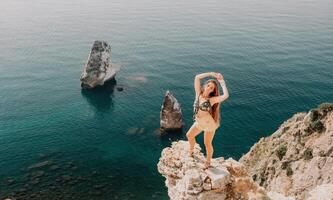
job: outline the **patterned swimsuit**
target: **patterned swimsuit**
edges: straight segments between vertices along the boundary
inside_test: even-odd
[[[199,109],[203,111],[206,111],[210,113],[210,115],[212,111],[212,107],[210,103],[209,99],[200,104],[199,99],[200,94],[197,99],[195,101],[193,107],[194,105],[194,108],[193,113],[194,111],[193,119],[195,119],[196,115],[199,111]]]
[[[193,120],[195,121],[194,123],[198,129],[206,131],[215,131],[218,127],[217,123],[215,121],[212,116],[212,106],[210,103],[209,99],[201,103],[199,101],[199,95],[197,99],[195,101],[193,107],[194,105],[194,108],[193,113],[194,111]],[[199,110],[207,112],[209,112],[209,114],[199,117],[198,117],[197,113],[198,115]]]

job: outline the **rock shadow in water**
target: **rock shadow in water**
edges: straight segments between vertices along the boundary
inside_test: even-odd
[[[113,78],[102,86],[97,87],[93,89],[82,89],[81,92],[82,95],[88,102],[90,104],[98,110],[104,112],[109,110],[113,107],[113,103],[112,98],[115,87],[117,83],[115,79]]]
[[[155,134],[163,141],[175,141],[179,140],[184,139],[184,130],[182,129],[166,130],[164,130],[159,128],[155,130]]]

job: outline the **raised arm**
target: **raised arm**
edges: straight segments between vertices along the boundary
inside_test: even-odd
[[[194,82],[194,86],[196,97],[200,95],[199,94],[201,93],[201,85],[200,80],[209,76],[217,77],[215,75],[217,74],[213,72],[205,72],[207,73],[202,73],[195,76]]]
[[[213,105],[216,103],[220,103],[226,100],[229,96],[228,90],[225,83],[223,76],[220,74],[218,74],[217,77],[217,79],[222,88],[223,94],[219,96],[213,97],[211,97],[210,101],[212,106]]]

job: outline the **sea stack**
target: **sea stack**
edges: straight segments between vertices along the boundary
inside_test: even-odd
[[[103,41],[96,40],[93,45],[89,54],[88,59],[85,65],[80,79],[81,83],[81,87],[85,89],[89,89],[104,85],[105,82],[115,77],[116,71],[115,67],[112,66],[111,57],[111,47],[107,42]]]
[[[168,89],[165,94],[164,101],[161,107],[160,116],[160,126],[161,130],[166,131],[173,131],[182,129],[183,126],[182,113],[180,106],[180,105],[177,100]]]

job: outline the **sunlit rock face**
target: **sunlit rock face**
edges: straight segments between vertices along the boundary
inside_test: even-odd
[[[281,193],[287,196],[294,196],[298,199],[333,199],[331,194],[327,192],[322,193],[328,198],[321,196],[317,198],[313,196],[318,196],[322,188],[329,188],[328,184],[333,184],[333,104],[325,103],[316,108],[304,113],[297,113],[281,125],[278,130],[268,137],[262,138],[251,148],[249,152],[242,157],[240,161],[246,168],[251,176],[259,185],[264,187],[268,191]]]
[[[87,61],[85,65],[80,79],[81,83],[81,87],[85,89],[89,89],[104,85],[105,82],[115,77],[116,73],[116,68],[112,66],[111,57],[111,47],[107,42],[103,41],[95,41],[92,47]]]

